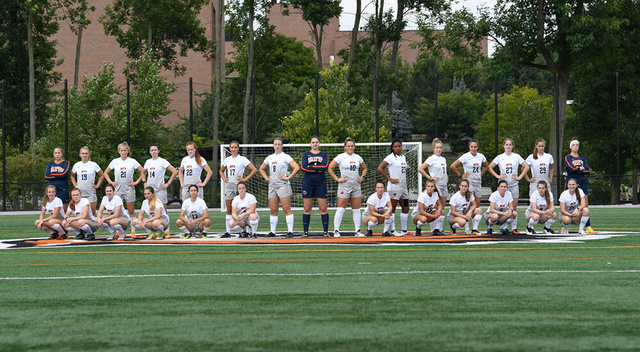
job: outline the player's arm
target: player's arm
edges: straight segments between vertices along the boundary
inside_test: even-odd
[[[179,220],[181,220],[184,224],[188,224],[189,222],[190,221],[186,219],[185,214],[186,216],[186,211],[185,209],[181,209],[178,219]]]
[[[270,178],[267,174],[266,171],[268,164],[266,163],[262,163],[259,169],[260,174],[262,175],[264,180],[268,182],[269,182]]]
[[[364,180],[366,176],[368,169],[366,165],[363,160],[360,165],[360,169],[362,170],[362,174],[358,179],[358,183],[362,183]]]
[[[135,169],[139,171],[140,175],[138,179],[130,184],[131,186],[135,186],[141,182],[144,182],[146,178],[146,170],[140,165]]]
[[[567,217],[571,217],[573,215],[567,211],[566,208],[566,204],[564,202],[560,202],[560,210],[561,214],[567,216]]]
[[[398,183],[399,181],[396,179],[391,179],[390,177],[385,170],[385,169],[389,164],[387,161],[383,160],[379,165],[377,168],[378,173],[384,178],[390,182],[394,184]]]
[[[431,176],[427,174],[426,169],[428,167],[428,163],[424,162],[419,166],[418,171],[421,174],[427,179],[431,179],[432,178]]]
[[[289,164],[293,169],[293,170],[290,175],[289,175],[283,178],[289,180],[293,178],[300,170],[300,166],[293,160],[292,159],[289,163]]]
[[[450,168],[455,175],[459,177],[462,177],[463,174],[461,173],[460,172],[458,168],[463,163],[458,159],[457,158],[450,166]]]
[[[530,167],[528,163],[525,162],[521,164],[522,166],[521,165],[522,170],[519,176],[517,176],[516,180],[519,180],[526,176],[528,172],[530,168]]]
[[[73,171],[69,176],[70,176],[71,181],[73,185],[73,187],[77,187],[77,182],[75,178]]]
[[[213,174],[213,172],[207,162],[203,167],[207,173],[204,181],[201,183],[200,184],[196,183],[197,186],[202,187],[206,186],[206,185],[209,181],[211,178]]]
[[[181,165],[179,169],[179,173],[178,174],[181,188],[184,187],[184,175],[183,177],[184,171],[184,167]]]
[[[224,182],[227,183],[228,181],[228,179],[225,174],[226,168],[226,166],[225,165],[221,165],[219,172],[219,175]]]
[[[549,168],[549,178],[548,176],[549,183],[552,183],[554,178],[555,170],[555,163],[552,163]]]
[[[96,184],[94,185],[93,186],[94,189],[98,189],[101,185],[104,179],[105,179],[104,175],[105,175],[103,171],[101,170],[100,169],[97,173],[98,176],[100,176]]]
[[[505,178],[500,176],[504,176],[502,175],[497,174],[494,169],[496,167],[496,163],[494,162],[493,162],[488,166],[487,171],[496,178],[498,179]]]
[[[332,160],[329,164],[328,169],[327,167],[327,172],[335,182],[340,182],[340,178],[335,174],[334,169],[338,164],[335,160]]]
[[[174,167],[171,165],[170,164],[167,168],[171,173],[171,175],[169,179],[166,183],[161,186],[162,189],[166,189],[173,183],[175,179],[178,174],[178,170]]]
[[[258,171],[254,164],[250,162],[247,166],[250,170],[250,173],[245,177],[239,176],[238,179],[240,181],[246,182],[247,181],[254,177]]]
[[[484,161],[482,165],[483,167],[483,168],[481,172],[481,176],[482,176],[487,172],[488,172],[489,169],[489,165],[487,161]]]
[[[110,167],[107,167],[105,171],[104,172],[104,177],[106,180],[108,184],[110,184],[115,187],[116,186],[115,182],[112,181],[109,175],[112,170]]]

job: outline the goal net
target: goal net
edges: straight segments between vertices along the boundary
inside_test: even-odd
[[[391,151],[389,142],[383,143],[357,143],[355,153],[361,156],[368,169],[367,176],[362,184],[362,206],[365,206],[366,200],[374,191],[376,178],[382,178],[377,171],[377,167]],[[407,160],[408,167],[406,176],[410,198],[410,206],[415,206],[418,196],[422,190],[422,178],[417,169],[422,162],[422,144],[418,142],[403,142],[403,152]],[[247,158],[259,169],[266,157],[274,153],[273,144],[241,144],[239,154]],[[253,194],[257,200],[259,209],[268,209],[268,185],[259,172],[247,182],[248,193]],[[291,200],[292,208],[303,208],[303,201],[301,189],[305,172],[301,171],[290,181],[293,193]],[[283,152],[289,154],[300,166],[302,154],[310,149],[310,144],[284,144]],[[326,172],[328,194],[327,198],[328,206],[334,208],[337,204],[337,192],[338,184]],[[338,155],[344,152],[344,145],[340,143],[324,143],[320,145],[320,149],[328,154],[329,162]],[[231,155],[228,144],[222,144],[220,148],[220,161]],[[221,210],[226,211],[224,192],[221,192]],[[225,190],[225,183],[221,180],[221,190]],[[334,170],[339,177],[339,170],[337,166]],[[248,167],[245,171],[246,176],[249,172]],[[386,188],[387,181],[383,179]]]

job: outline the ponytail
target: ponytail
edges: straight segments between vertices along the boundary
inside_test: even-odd
[[[202,160],[202,158],[197,149],[196,144],[192,141],[189,142],[185,145],[188,146],[190,145],[194,147],[195,151],[195,159],[197,164],[200,165]]]

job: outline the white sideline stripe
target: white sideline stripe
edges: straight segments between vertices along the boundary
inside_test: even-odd
[[[145,278],[168,277],[205,277],[228,276],[256,276],[293,277],[298,276],[302,277],[317,276],[342,276],[365,275],[385,275],[408,274],[524,274],[559,273],[640,273],[640,270],[510,270],[499,270],[495,271],[403,271],[381,272],[354,272],[332,273],[220,273],[198,274],[150,274],[128,275],[107,275],[85,276],[47,277],[0,277],[0,280],[55,280],[78,279],[97,279],[120,278]]]

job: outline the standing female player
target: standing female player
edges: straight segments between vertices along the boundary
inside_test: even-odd
[[[495,223],[501,226],[500,233],[504,235],[508,235],[512,234],[508,231],[508,227],[517,217],[517,212],[514,206],[513,197],[511,193],[508,189],[508,184],[506,180],[500,179],[498,182],[498,189],[492,193],[489,199],[490,203],[490,207],[485,214],[485,219],[487,226],[488,224],[487,234],[492,234],[493,230],[492,228]]]
[[[496,157],[489,166],[488,171],[499,180],[506,180],[508,186],[508,190],[513,198],[513,204],[512,208],[515,215],[514,219],[511,223],[512,229],[512,233],[517,235],[521,234],[517,229],[517,219],[518,217],[517,208],[519,197],[519,182],[527,173],[529,169],[529,166],[521,156],[513,151],[516,146],[512,138],[506,138],[503,144],[505,152]],[[500,170],[500,174],[497,174],[494,170],[495,165],[498,165]],[[521,165],[522,172],[518,175],[518,167]]]
[[[551,225],[557,220],[557,213],[556,215],[553,203],[554,199],[553,194],[548,189],[548,183],[544,180],[540,180],[538,183],[536,192],[531,195],[530,200],[530,204],[525,213],[526,218],[529,222],[527,228],[527,235],[535,235],[534,225],[538,223],[544,224],[544,233],[548,235],[556,233],[551,229]]]
[[[247,193],[247,188],[245,183],[241,181],[237,186],[237,191],[238,195],[233,199],[231,208],[232,210],[232,218],[229,222],[228,226],[241,232],[240,237],[245,238],[250,236],[245,230],[246,226],[249,225],[251,229],[250,237],[257,237],[257,233],[260,217],[256,210],[257,205],[257,201],[254,195]]]
[[[469,189],[473,194],[475,198],[474,202],[479,209],[482,196],[482,177],[487,171],[489,167],[487,160],[483,154],[478,152],[479,146],[479,142],[476,140],[470,140],[468,144],[469,152],[463,154],[460,158],[453,162],[449,169],[459,177],[469,180]],[[463,165],[463,174],[460,173],[458,169],[459,165]]]
[[[230,229],[228,223],[232,216],[231,206],[233,200],[237,194],[237,186],[238,182],[247,181],[253,177],[257,172],[257,168],[246,157],[239,155],[239,142],[233,140],[229,145],[229,150],[231,151],[231,155],[222,161],[222,165],[219,171],[219,175],[225,183],[224,196],[225,197],[226,211],[225,223],[226,229],[224,237],[230,237],[229,233]],[[250,169],[250,173],[245,177],[243,177],[244,172],[247,167]]]
[[[122,200],[119,196],[115,195],[115,189],[111,184],[107,184],[105,188],[105,196],[103,197],[95,219],[97,225],[107,230],[111,235],[106,240],[121,239],[125,239],[126,235],[125,230],[131,226],[131,219],[128,213],[123,207],[124,205]],[[109,215],[103,218],[102,216],[104,211],[107,211]]]
[[[66,213],[67,208],[70,199],[68,179],[70,168],[70,163],[63,159],[63,152],[60,147],[56,147],[53,152],[54,160],[48,164],[45,170],[45,178],[50,182],[48,183],[56,188],[56,195],[63,203],[64,212]]]
[[[143,168],[146,170],[146,180],[144,183],[144,187],[153,187],[156,195],[164,205],[165,209],[169,209],[167,207],[168,199],[166,190],[176,178],[178,171],[165,159],[159,156],[159,148],[157,144],[154,144],[150,146],[149,152],[152,157],[146,161]],[[169,179],[165,184],[165,171],[168,170],[172,173]]]
[[[578,182],[572,178],[567,181],[567,189],[561,195],[559,199],[561,215],[561,221],[564,234],[569,234],[568,227],[569,224],[579,224],[579,235],[586,235],[585,227],[589,219],[590,212],[588,206],[588,202],[585,194],[580,187],[579,189]]]
[[[105,171],[104,174],[106,181],[115,188],[115,194],[119,196],[126,204],[130,217],[135,217],[135,211],[134,207],[135,201],[135,186],[141,182],[144,178],[145,170],[136,160],[130,157],[130,149],[127,142],[124,142],[118,145],[119,158],[113,159]],[[136,170],[140,172],[139,178],[135,181],[133,181],[133,177]],[[109,175],[112,170],[114,171],[114,181],[112,181]]]
[[[42,208],[39,219],[35,221],[35,226],[40,230],[44,231],[50,234],[49,239],[66,239],[67,235],[61,225],[65,215],[61,199],[56,196],[56,186],[50,185],[46,188],[45,195],[42,204]],[[45,214],[49,215],[45,218]]]
[[[299,172],[300,168],[298,164],[287,154],[283,152],[283,141],[280,137],[274,139],[273,143],[274,153],[268,156],[264,161],[259,170],[264,179],[269,183],[269,190],[268,194],[270,213],[270,231],[267,237],[275,237],[275,234],[278,221],[278,214],[279,204],[281,205],[284,212],[288,230],[287,234],[287,238],[293,237],[294,216],[291,209],[291,201],[292,191],[289,180]],[[294,170],[287,176],[287,171],[290,165]],[[267,168],[269,169],[269,177],[266,173]]]
[[[324,236],[329,236],[328,231],[329,217],[327,207],[327,189],[325,175],[329,162],[327,153],[323,152],[319,150],[320,141],[318,136],[312,136],[310,140],[311,150],[304,153],[301,160],[301,168],[304,172],[304,177],[302,187],[302,192],[304,208],[303,213],[303,237],[308,237],[309,226],[314,197],[316,199],[321,216],[321,220],[324,232]]]
[[[184,232],[183,238],[189,238],[198,234],[196,233],[202,233],[202,238],[207,238],[207,232],[211,226],[211,222],[209,218],[208,209],[206,203],[203,199],[198,197],[198,187],[192,184],[189,188],[190,199],[183,201],[179,217],[176,221],[176,225]]]
[[[344,148],[345,152],[335,157],[330,163],[327,171],[334,180],[339,183],[337,195],[338,199],[336,212],[334,218],[334,237],[340,237],[339,228],[348,203],[351,202],[352,213],[352,217],[355,228],[355,235],[360,236],[363,234],[360,232],[361,216],[360,210],[362,193],[360,184],[365,179],[367,172],[367,167],[362,158],[358,155],[354,153],[355,149],[355,143],[353,139],[347,138],[344,144]],[[337,177],[333,169],[337,166],[339,166],[341,177]],[[362,168],[362,177],[358,172]]]
[[[431,179],[426,182],[425,188],[418,198],[418,202],[412,213],[412,220],[416,227],[415,236],[421,236],[421,228],[425,223],[430,223],[432,235],[437,236],[445,235],[443,234],[442,229],[444,218],[444,204],[441,203],[437,190],[435,181]]]
[[[586,204],[588,205],[588,199],[589,191],[585,176],[589,174],[590,170],[586,158],[578,154],[580,144],[576,137],[573,137],[570,143],[571,154],[565,155],[564,162],[567,172],[566,180],[568,180],[572,178],[576,180],[578,187],[583,191]],[[586,233],[597,233],[592,229],[589,218],[586,227]],[[568,188],[568,183],[565,183],[564,188],[566,191]]]
[[[194,185],[198,186],[198,197],[204,198],[203,189],[212,177],[213,173],[206,160],[200,155],[194,142],[191,141],[186,144],[186,151],[188,155],[182,159],[178,175],[180,180],[181,190],[181,199],[184,201],[190,198],[189,192],[188,190],[190,185]],[[201,181],[201,176],[202,170],[207,172],[204,182]]]
[[[90,160],[90,152],[88,147],[86,145],[80,149],[79,154],[82,160],[74,164],[70,175],[72,183],[74,187],[80,189],[83,198],[88,198],[92,211],[95,215],[96,210],[97,200],[96,189],[100,187],[104,178],[103,172],[97,163]],[[99,179],[97,183],[95,183],[95,176],[98,175]],[[77,176],[77,181],[74,175],[75,173]]]
[[[450,227],[452,235],[456,233],[457,228],[465,227],[467,223],[472,222],[472,234],[479,235],[478,226],[482,218],[482,210],[476,206],[474,194],[469,189],[469,181],[465,179],[462,179],[459,185],[459,191],[452,196],[450,200],[450,209],[447,217]]]
[[[162,203],[155,194],[153,187],[145,187],[144,194],[145,199],[142,204],[141,209],[137,218],[133,219],[132,224],[132,230],[135,230],[136,227],[147,232],[154,231],[148,235],[147,239],[162,239],[167,235],[163,232],[168,228],[170,220]],[[132,231],[132,237],[133,239],[136,233]],[[144,218],[144,214],[148,214],[148,218]]]
[[[536,141],[533,153],[525,160],[530,167],[532,176],[530,179],[527,173],[524,178],[530,183],[529,195],[532,195],[538,191],[538,185],[539,181],[545,181],[547,184],[547,188],[551,186],[552,178],[554,174],[554,160],[552,155],[545,152],[546,141],[542,138],[538,138]]]
[[[389,195],[385,190],[384,183],[382,180],[377,180],[375,184],[375,193],[369,196],[366,204],[366,208],[363,214],[363,222],[367,227],[367,237],[371,237],[373,234],[372,230],[373,226],[378,225],[381,221],[384,222],[383,232],[383,236],[387,237],[390,236],[389,229],[393,220],[393,216],[391,215],[392,201]],[[365,235],[355,235],[358,237],[362,237]],[[396,236],[403,236],[399,234]]]
[[[405,157],[402,153],[402,143],[399,139],[391,142],[391,153],[381,163],[377,169],[381,176],[388,180],[387,188],[391,201],[392,206],[389,210],[391,215],[391,232],[395,235],[403,236],[407,234],[409,209],[409,196],[406,178],[406,172],[408,165]],[[398,234],[395,230],[395,209],[399,201],[401,208],[401,224],[402,232]],[[389,170],[389,175],[383,170],[388,166]]]
[[[68,232],[72,232],[76,234],[75,239],[80,240],[94,240],[95,238],[94,232],[97,230],[98,226],[95,220],[94,214],[91,210],[88,198],[83,198],[81,192],[78,188],[74,188],[71,192],[71,199],[65,219],[62,224],[62,227]]]
[[[441,203],[444,207],[447,198],[449,194],[447,185],[448,181],[447,166],[446,159],[441,155],[443,150],[443,144],[439,138],[435,138],[432,143],[434,154],[425,160],[423,164],[419,166],[418,171],[427,179],[433,179],[436,183],[437,188]],[[428,166],[429,174],[427,174],[425,170]]]

